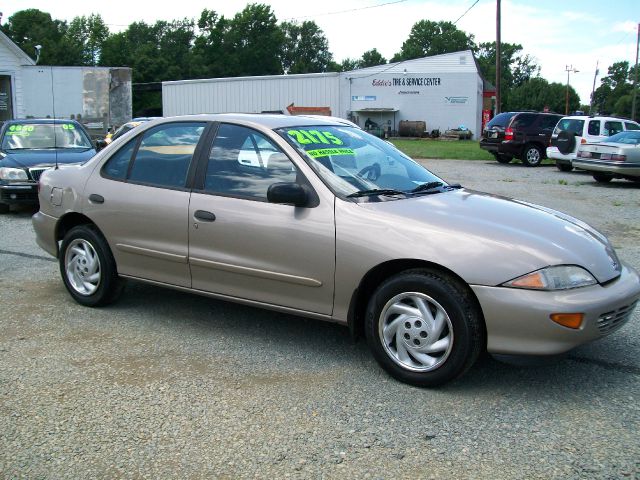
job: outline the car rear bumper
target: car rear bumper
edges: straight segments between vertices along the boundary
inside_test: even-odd
[[[561,291],[550,292],[498,287],[472,286],[482,308],[487,328],[487,350],[493,354],[518,355],[554,355],[562,353],[580,345],[608,335],[624,325],[631,317],[640,296],[640,279],[637,272],[627,265],[623,265],[621,275],[615,280],[606,284]],[[580,328],[573,329],[562,326],[552,321],[549,316],[554,313],[584,313],[584,319]]]
[[[623,175],[640,177],[640,163],[617,162],[596,160],[577,159],[572,163],[576,167],[585,170],[597,172],[610,173]]]
[[[499,148],[500,142],[499,142],[495,140],[490,140],[483,138],[480,142],[480,148],[481,148],[490,152],[492,152],[497,153]]]
[[[556,161],[556,163],[570,165],[572,165],[575,158],[575,153],[563,154],[559,151],[557,147],[554,146],[546,148],[546,154],[548,158]]]
[[[9,184],[0,184],[0,203],[16,205],[19,204],[25,204],[38,205],[38,198],[37,183],[22,182],[21,183]]]
[[[58,244],[55,237],[56,227],[58,219],[49,215],[43,213],[39,211],[32,216],[32,222],[36,236],[36,243],[45,251],[55,257],[58,257]]]

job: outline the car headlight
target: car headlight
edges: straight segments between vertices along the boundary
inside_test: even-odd
[[[581,267],[568,265],[547,267],[506,282],[501,286],[516,288],[539,290],[561,290],[582,287],[597,284],[596,279],[587,271]]]
[[[0,180],[27,180],[28,178],[27,174],[25,170],[16,168],[2,167],[0,170]]]

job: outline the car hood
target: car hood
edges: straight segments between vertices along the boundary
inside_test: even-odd
[[[82,163],[93,157],[97,152],[93,149],[58,149],[58,151],[51,149],[45,150],[8,151],[2,153],[6,156],[0,159],[0,166],[4,167],[23,168],[31,168],[39,166],[50,166],[58,164]]]
[[[606,237],[585,223],[568,215],[540,206],[516,200],[466,189],[452,191],[394,201],[362,203],[358,205],[371,211],[380,220],[404,231],[402,236],[415,245],[416,236],[420,237],[418,249],[429,253],[422,258],[446,258],[453,269],[470,283],[497,284],[550,265],[579,265],[586,269],[601,283],[617,277],[621,270],[620,262]]]

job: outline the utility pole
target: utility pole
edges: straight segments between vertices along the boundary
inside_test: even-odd
[[[638,25],[637,41],[636,54],[635,71],[634,78],[633,91],[632,110],[631,117],[634,121],[636,118],[636,101],[637,93],[638,71],[638,53],[640,45],[640,22]]]
[[[593,104],[594,100],[594,96],[596,80],[599,73],[599,69],[598,68],[599,64],[599,60],[597,60],[593,83],[591,96],[590,99],[589,115],[593,114],[592,113]]]
[[[572,66],[566,65],[567,76],[566,93],[565,114],[565,115],[569,115],[569,76],[571,72],[576,73],[580,72],[579,71],[571,65]]]
[[[500,82],[501,74],[501,0],[497,0],[496,23],[496,78],[495,82],[496,92],[496,115],[501,113],[501,86]]]

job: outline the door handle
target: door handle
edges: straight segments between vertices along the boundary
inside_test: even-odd
[[[216,220],[216,216],[212,213],[207,211],[201,210],[196,210],[194,213],[194,218],[201,221],[206,222],[212,222]]]
[[[100,204],[104,203],[105,200],[104,197],[98,194],[90,194],[89,197],[89,201],[92,203]]]

